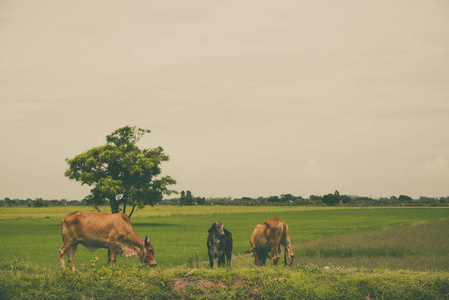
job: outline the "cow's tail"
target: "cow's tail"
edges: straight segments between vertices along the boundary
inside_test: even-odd
[[[62,219],[61,224],[61,230],[62,240],[63,244],[65,242],[65,238],[67,234],[67,228],[68,224],[67,223],[67,216],[70,216],[68,215]]]
[[[68,228],[73,221],[73,215],[76,215],[80,212],[76,211],[67,215],[62,219],[61,224],[61,231],[63,244],[65,241],[65,237],[70,233],[70,229],[69,231]]]
[[[64,225],[64,217],[61,222],[61,231],[62,241],[64,244],[64,227],[63,229]]]

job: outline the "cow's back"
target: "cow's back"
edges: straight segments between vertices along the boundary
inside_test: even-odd
[[[269,219],[264,222],[263,224],[264,224],[269,228],[273,230],[283,230],[285,224],[286,224],[283,220],[278,217],[274,217],[274,218]]]
[[[266,220],[263,224],[267,227],[265,232],[267,240],[274,243],[279,244],[284,238],[286,231],[287,224],[281,219],[277,217]]]
[[[91,244],[99,244],[96,246],[105,246],[112,239],[120,239],[120,237],[134,232],[128,216],[122,213],[114,214],[110,214],[94,212],[88,212],[76,211],[78,212],[71,213],[64,217],[62,221],[62,229],[63,241],[75,239],[86,245]]]

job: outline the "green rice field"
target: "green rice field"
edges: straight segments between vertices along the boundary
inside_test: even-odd
[[[285,219],[290,228],[290,234],[296,256],[296,263],[303,266],[311,263],[319,265],[333,264],[352,265],[355,260],[360,264],[373,260],[403,260],[422,255],[426,251],[413,244],[423,240],[419,238],[404,240],[403,236],[416,236],[420,233],[429,238],[446,233],[437,231],[438,227],[448,228],[447,224],[421,226],[430,222],[449,219],[449,208],[353,208],[303,207],[256,207],[212,206],[190,207],[158,206],[145,208],[135,212],[131,220],[136,231],[142,236],[150,236],[155,249],[158,266],[164,268],[191,264],[198,251],[201,265],[207,266],[207,249],[206,245],[207,231],[213,222],[222,221],[233,234],[235,263],[243,265],[253,265],[252,256],[243,254],[249,247],[249,239],[256,224],[275,216]],[[60,222],[63,216],[75,210],[94,210],[90,207],[50,207],[48,208],[0,208],[0,260],[5,261],[17,261],[22,264],[42,267],[57,270],[60,264],[58,250],[62,243],[60,228]],[[105,265],[107,249],[99,249],[92,254],[80,245],[76,253],[75,260],[78,269],[88,265],[98,256],[98,267]],[[439,259],[434,259],[434,263],[425,263],[423,267],[438,268],[447,257],[439,252],[432,254]],[[137,258],[120,258],[118,264],[125,267],[139,265]],[[403,264],[392,264],[395,268]],[[427,229],[430,233],[421,233]]]

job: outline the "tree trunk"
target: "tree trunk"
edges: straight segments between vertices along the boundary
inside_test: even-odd
[[[122,199],[123,205],[123,213],[126,213],[127,203],[127,196],[128,195],[124,194]]]
[[[110,199],[111,211],[112,214],[118,213],[119,211],[118,202],[114,199]]]
[[[129,217],[130,219],[134,211],[136,205],[133,205],[132,209],[129,215]]]

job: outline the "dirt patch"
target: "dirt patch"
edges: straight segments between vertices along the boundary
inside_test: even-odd
[[[219,287],[224,287],[224,283],[218,283],[213,281],[207,280],[202,279],[198,280],[194,277],[189,277],[191,278],[174,278],[171,283],[171,286],[173,290],[182,295],[184,290],[185,290],[190,287],[193,286],[200,288],[205,292],[207,293],[209,289]]]
[[[172,290],[176,292],[179,296],[181,300],[191,297],[192,293],[197,293],[196,295],[207,299],[214,298],[210,296],[216,295],[216,290],[213,289],[226,288],[226,286],[224,283],[201,279],[197,279],[196,277],[190,277],[188,278],[174,278],[171,282],[171,286]],[[252,287],[245,298],[250,299],[259,299],[260,287]],[[231,289],[241,286],[247,286],[247,281],[239,279],[232,285]]]

